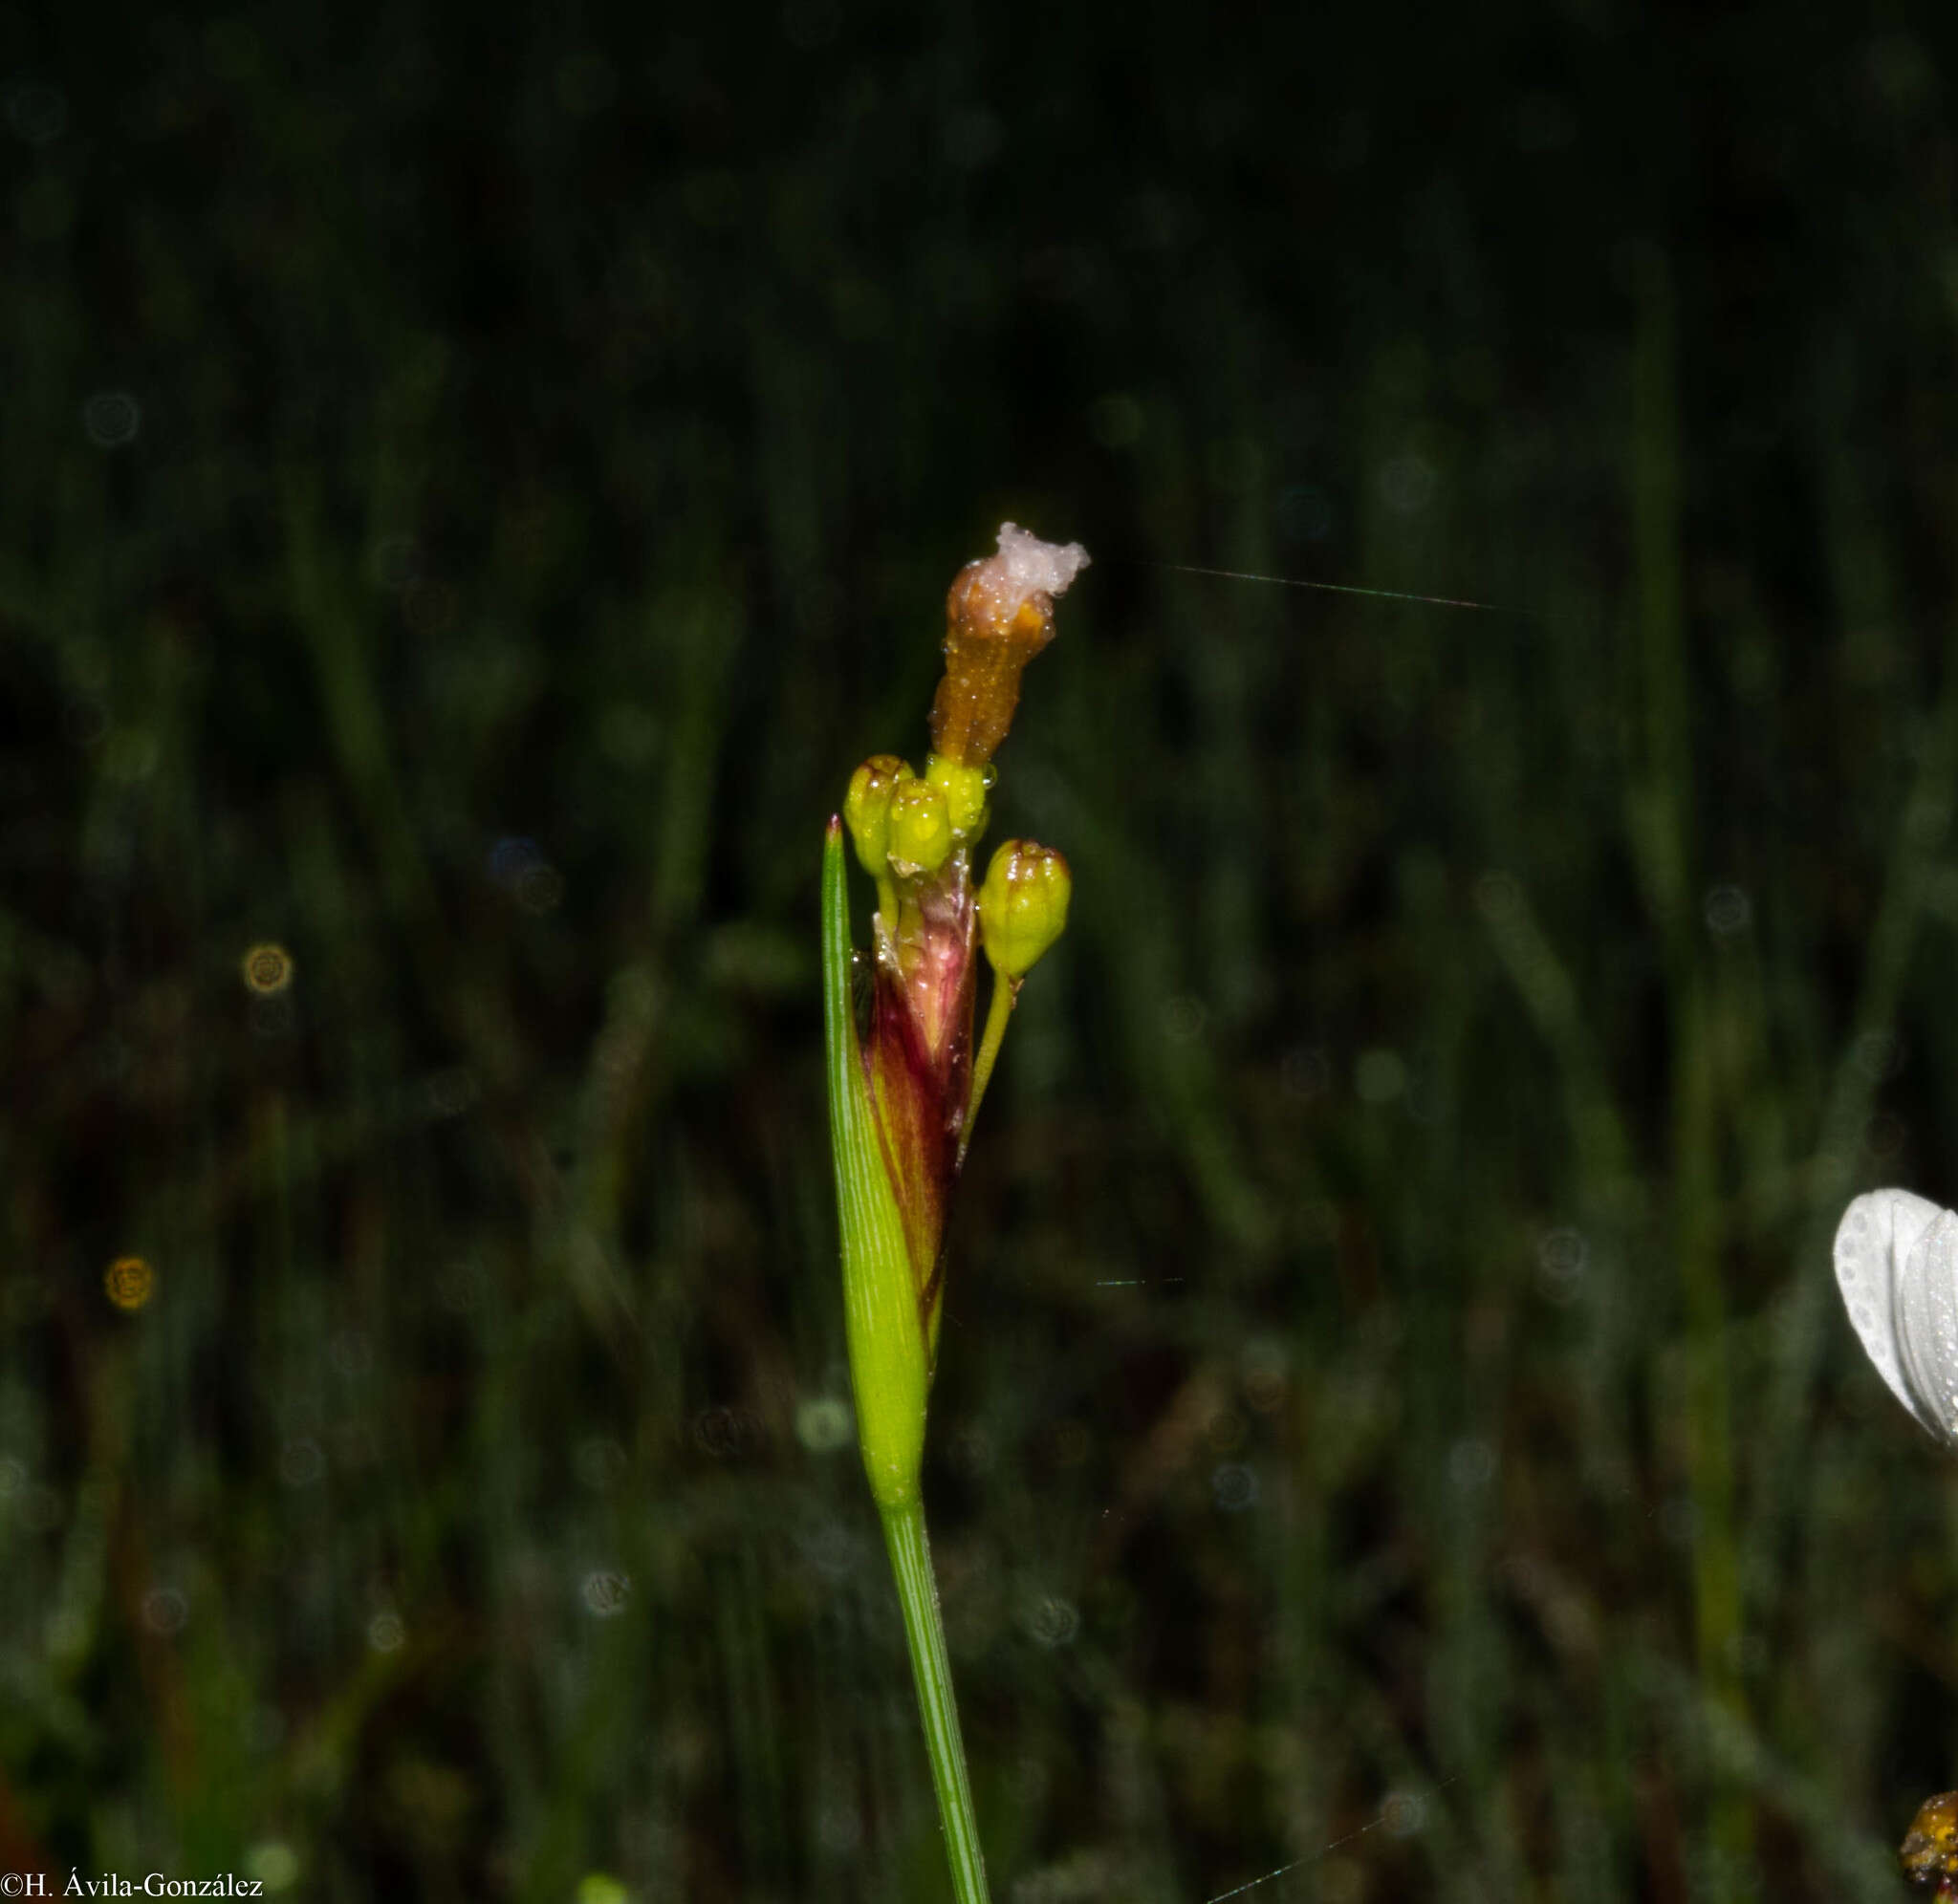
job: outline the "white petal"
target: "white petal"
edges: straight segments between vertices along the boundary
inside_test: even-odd
[[[1884,1189],[1858,1197],[1849,1206],[1837,1232],[1834,1253],[1837,1277],[1846,1309],[1868,1356],[1893,1394],[1926,1429],[1936,1434],[1943,1414],[1926,1410],[1906,1378],[1900,1345],[1902,1272],[1938,1217],[1948,1215],[1927,1200],[1900,1189]]]
[[[1925,1229],[1904,1261],[1897,1290],[1896,1310],[1904,1374],[1921,1419],[1928,1420],[1945,1440],[1958,1443],[1958,1215],[1941,1210]]]

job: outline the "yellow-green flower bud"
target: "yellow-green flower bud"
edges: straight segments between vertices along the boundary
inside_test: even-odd
[[[955,844],[946,800],[941,790],[927,781],[914,777],[903,780],[895,790],[889,803],[887,843],[890,871],[902,877],[939,870]]]
[[[889,848],[889,816],[893,797],[902,781],[914,777],[908,766],[895,755],[880,754],[865,760],[853,774],[845,798],[843,812],[860,865],[876,878],[886,877]]]
[[[971,840],[984,831],[988,818],[988,794],[997,775],[991,765],[966,766],[934,753],[928,757],[924,777],[944,793],[952,833],[959,840]]]
[[[979,921],[986,954],[1001,978],[1017,982],[1050,949],[1065,928],[1072,885],[1068,862],[1058,851],[1029,841],[1012,840],[1003,843],[993,855],[978,898]]]

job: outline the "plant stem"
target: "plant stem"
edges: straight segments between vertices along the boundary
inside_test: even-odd
[[[885,1540],[902,1605],[906,1638],[946,1842],[946,1852],[958,1904],[989,1904],[989,1893],[957,1714],[936,1586],[930,1559],[922,1504],[915,1499],[881,1509]]]
[[[970,1136],[1022,981],[995,974],[986,1026],[973,1068],[970,1093],[959,1144],[958,1162],[962,1165]]]

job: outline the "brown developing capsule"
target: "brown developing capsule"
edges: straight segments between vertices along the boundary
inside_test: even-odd
[[[966,565],[948,594],[945,672],[930,714],[933,752],[957,766],[977,767],[989,762],[1011,727],[1024,667],[1054,638],[1054,598],[1064,593],[1089,557],[1079,545],[1051,546],[1010,523],[1001,525],[995,555]]]

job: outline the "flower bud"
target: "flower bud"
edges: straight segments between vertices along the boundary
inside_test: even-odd
[[[1064,930],[1071,896],[1071,872],[1061,853],[1030,841],[1011,840],[1002,844],[991,859],[978,900],[980,927],[986,954],[1001,978],[1017,982],[1047,952]]]
[[[1958,1792],[1943,1792],[1924,1802],[1900,1848],[1900,1860],[1905,1876],[1922,1886],[1958,1876]]]
[[[954,762],[934,753],[928,757],[924,777],[940,790],[946,800],[950,826],[956,838],[968,841],[984,832],[989,817],[988,794],[996,778],[996,770],[990,765],[969,766]]]
[[[901,782],[912,777],[908,766],[895,755],[880,754],[865,760],[853,774],[844,802],[843,812],[860,865],[875,877],[885,877],[889,848],[889,817],[893,796]]]
[[[954,842],[946,795],[930,782],[913,777],[903,780],[893,792],[888,807],[887,847],[890,872],[900,876],[935,872],[946,860]]]

